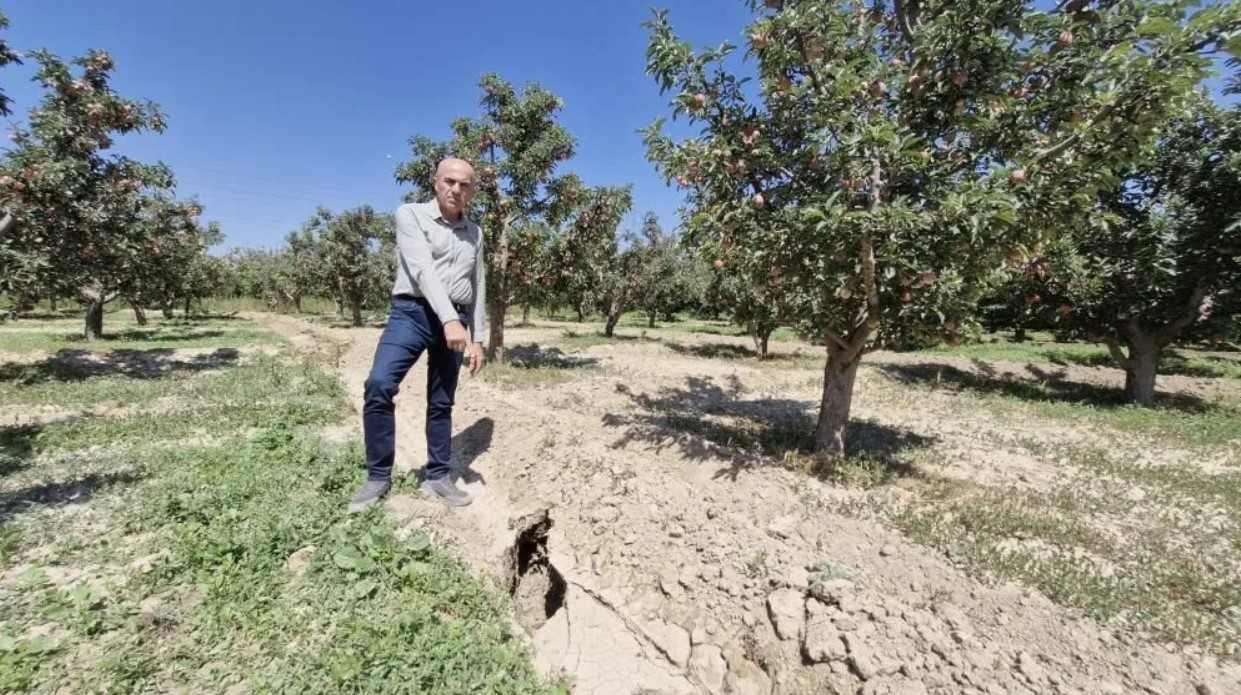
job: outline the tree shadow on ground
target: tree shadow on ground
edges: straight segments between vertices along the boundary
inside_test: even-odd
[[[83,350],[65,349],[46,359],[37,362],[0,364],[0,382],[12,382],[22,386],[28,386],[49,381],[78,382],[93,378],[112,376],[120,376],[137,379],[152,379],[176,372],[198,372],[238,365],[240,353],[236,348],[219,348],[210,353],[181,358],[171,349],[137,350],[116,350],[104,353],[95,353]]]
[[[135,482],[144,476],[136,471],[113,471],[109,472],[93,473],[84,477],[67,481],[45,482],[14,490],[0,492],[0,525],[17,515],[34,507],[60,507],[86,503],[90,501],[98,491],[115,484]]]
[[[224,336],[227,332],[220,330],[204,330],[170,333],[163,332],[161,327],[155,327],[137,328],[105,332],[103,336],[104,341],[140,342],[163,341],[184,341],[199,340]],[[85,338],[78,334],[73,334],[70,339],[73,342],[86,342]]]
[[[1241,378],[1241,360],[1211,355],[1193,355],[1192,358],[1180,353],[1165,351],[1160,357],[1158,368],[1159,375],[1173,375],[1200,378]],[[1109,355],[1072,353],[1067,351],[1049,351],[1048,358],[1052,363],[1063,366],[1073,365],[1095,367],[1106,367],[1119,370],[1122,368]]]
[[[977,372],[938,362],[924,362],[916,364],[882,364],[877,367],[882,374],[900,383],[915,385],[929,385],[1009,397],[1027,401],[1076,404],[1104,407],[1124,407],[1129,405],[1122,389],[1070,380],[1064,370],[1047,370],[1034,364],[1027,364],[1025,368],[1031,378],[998,372],[991,363],[981,360],[972,360]],[[1217,406],[1194,395],[1161,393],[1156,396],[1156,404],[1163,408],[1189,413],[1205,413]]]
[[[774,466],[798,467],[825,478],[832,478],[837,467],[822,461],[810,466],[790,465],[813,457],[817,402],[792,399],[743,399],[744,388],[736,375],[729,375],[722,385],[709,378],[687,377],[684,389],[664,388],[656,396],[632,392],[622,384],[616,389],[629,397],[636,411],[622,414],[612,413],[603,416],[605,426],[625,429],[621,437],[610,446],[620,448],[636,442],[654,445],[657,451],[673,445],[683,455],[693,461],[723,460],[726,464],[714,477],[736,480],[740,472]],[[936,440],[868,420],[851,422],[846,434],[847,459],[863,459],[880,470],[886,479],[914,475],[917,471],[900,455],[933,445]]]
[[[537,344],[511,346],[505,350],[505,357],[508,364],[514,367],[528,369],[546,368],[559,369],[574,369],[598,366],[600,359],[591,357],[583,357],[569,354],[557,347],[541,347]]]
[[[42,428],[38,425],[0,426],[0,478],[21,470],[29,465],[29,461],[34,453],[34,441]]]
[[[611,342],[630,342],[634,341],[661,342],[662,338],[643,335],[627,335],[615,333],[611,336],[606,336],[603,331],[583,332],[580,333],[572,330],[565,330],[562,334],[562,338],[569,339],[585,340],[604,344]]]
[[[701,358],[714,359],[748,359],[759,361],[757,351],[747,346],[727,343],[688,344],[671,341],[664,341],[664,345],[677,353]],[[796,353],[769,353],[763,362],[791,361],[801,359],[807,355]]]

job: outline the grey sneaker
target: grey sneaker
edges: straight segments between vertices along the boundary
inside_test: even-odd
[[[459,507],[466,506],[473,502],[470,494],[459,489],[448,476],[433,480],[425,480],[420,487],[423,492],[437,497],[447,505]]]
[[[382,497],[388,493],[392,485],[390,481],[377,481],[367,480],[361,487],[348,506],[348,513],[358,513],[379,502]]]

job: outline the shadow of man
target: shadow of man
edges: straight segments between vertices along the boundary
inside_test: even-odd
[[[475,460],[490,448],[494,432],[494,421],[488,417],[482,417],[454,437],[452,443],[452,455],[450,476],[466,483],[480,482],[485,485],[486,481],[482,475],[471,468]]]

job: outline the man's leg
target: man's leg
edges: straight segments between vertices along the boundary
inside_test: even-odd
[[[403,303],[394,303],[388,323],[376,349],[371,371],[365,383],[364,394],[363,421],[367,471],[367,479],[349,506],[350,511],[359,511],[377,502],[390,488],[395,456],[395,415],[394,399],[399,391],[401,382],[424,350],[428,341],[424,323]]]
[[[452,430],[452,414],[458,380],[464,356],[448,348],[442,337],[428,345],[427,407],[426,418],[427,459],[424,489],[440,497],[445,503],[455,506],[464,506],[472,501],[470,495],[458,488],[449,476],[450,469]]]

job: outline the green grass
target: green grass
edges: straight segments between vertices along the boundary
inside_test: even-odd
[[[553,691],[533,673],[524,644],[508,628],[506,599],[421,535],[401,539],[381,509],[350,518],[342,507],[361,479],[362,452],[359,443],[327,444],[316,433],[342,415],[343,395],[334,375],[281,355],[261,355],[201,373],[160,372],[141,379],[114,374],[80,379],[0,382],[0,387],[30,402],[95,403],[110,391],[113,403],[130,408],[163,398],[165,410],[0,429],[0,573],[20,565],[30,567],[0,584],[0,692],[221,692],[245,682],[257,692],[318,693],[425,692],[448,693],[541,693]],[[299,550],[309,558],[304,570],[293,570],[287,560]],[[66,567],[84,571],[82,581],[66,581]]]
[[[165,323],[154,321],[146,327],[105,326],[103,340],[87,341],[82,337],[79,327],[38,331],[6,331],[0,327],[0,351],[19,352],[40,351],[75,350],[94,352],[122,349],[139,350],[225,347],[247,345],[280,344],[284,342],[280,337],[249,322],[185,323],[182,319]]]
[[[966,409],[984,408],[1022,417],[1032,412],[1040,416],[1060,420],[1074,426],[1087,423],[1109,429],[1167,439],[1186,446],[1197,447],[1230,446],[1241,438],[1241,401],[1230,396],[1208,400],[1188,394],[1161,394],[1152,408],[1126,404],[1122,390],[1050,376],[1025,378],[989,374],[986,370],[970,371],[955,366],[931,362],[918,364],[879,364],[873,367],[889,378],[918,390],[946,391],[958,396],[955,406]]]
[[[1046,489],[1019,487],[977,488],[948,482],[931,486],[918,505],[893,513],[892,520],[914,539],[946,552],[952,559],[978,571],[1036,586],[1051,598],[1096,619],[1171,642],[1196,644],[1223,656],[1241,650],[1241,580],[1235,572],[1235,559],[1241,548],[1241,480],[1235,471],[1215,475],[1184,467],[1146,467],[1107,452],[1037,442],[1030,451],[1075,465],[1079,475],[1066,483]],[[1228,520],[1221,528],[1219,514]]]

